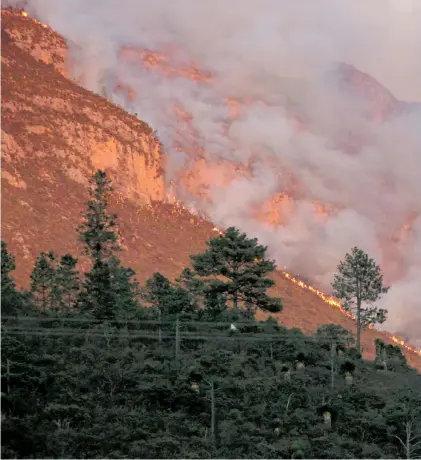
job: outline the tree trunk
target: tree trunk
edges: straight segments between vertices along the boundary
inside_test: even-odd
[[[214,386],[214,382],[211,382],[211,438],[213,446],[215,445],[215,403]]]
[[[6,369],[7,387],[7,393],[9,396],[10,392],[10,360],[8,359],[6,359]]]
[[[47,303],[46,296],[46,291],[47,289],[44,285],[42,288],[42,307],[44,312],[46,312],[46,307]]]
[[[361,301],[359,297],[357,297],[357,308],[356,323],[357,331],[356,348],[358,352],[361,352]]]
[[[335,360],[336,346],[333,342],[331,345],[330,355],[331,361],[331,389],[335,388],[334,387],[334,382],[335,364]]]
[[[250,319],[252,318],[252,307],[249,301],[248,303],[247,301],[246,306],[247,314],[247,318]]]
[[[323,414],[324,424],[326,429],[330,429],[331,427],[331,413],[329,411],[325,411]]]
[[[405,421],[405,437],[404,439],[397,435],[393,435],[401,444],[403,446],[405,454],[405,458],[409,459],[414,458],[420,458],[418,457],[413,457],[413,456],[419,448],[418,446],[421,444],[421,435],[413,435],[412,424],[410,420]]]
[[[235,287],[235,289],[233,293],[233,308],[235,319],[238,319],[238,287],[237,283],[238,273],[238,266],[235,262],[233,266],[233,271],[232,282]]]
[[[236,291],[234,291],[233,296],[233,309],[235,317],[236,318],[238,318],[238,292]]]
[[[162,316],[161,307],[159,307],[158,310],[159,319],[158,332],[158,342],[161,343],[162,341],[162,331],[161,322]]]
[[[255,313],[256,309],[254,304],[250,301],[247,301],[246,304],[247,317],[249,320],[253,320],[255,317]]]
[[[177,313],[176,324],[176,334],[175,345],[175,355],[177,361],[179,359],[180,349],[180,329],[179,316]]]

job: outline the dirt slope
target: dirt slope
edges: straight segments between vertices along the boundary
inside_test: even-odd
[[[59,254],[69,252],[80,255],[75,230],[80,220],[86,195],[87,178],[95,168],[106,169],[114,179],[116,191],[110,206],[118,213],[124,251],[122,255],[124,262],[136,270],[140,283],[157,270],[174,279],[188,263],[190,254],[202,251],[205,241],[216,234],[211,223],[194,216],[179,206],[162,203],[165,193],[161,167],[162,157],[161,146],[147,125],[97,95],[85,90],[66,78],[64,55],[60,50],[65,46],[57,35],[15,12],[2,12],[2,227],[2,238],[7,242],[17,261],[16,279],[20,285],[27,285],[35,257],[43,250],[53,250]],[[280,321],[290,327],[297,327],[312,333],[320,324],[337,323],[351,330],[353,322],[337,309],[330,306],[312,293],[302,289],[277,273],[273,293],[283,298],[284,310],[279,316]],[[378,336],[386,339],[382,334],[370,331],[363,333],[363,344],[369,357],[373,355],[373,339]],[[406,351],[411,364],[421,369],[421,357]],[[34,39],[37,35],[40,45],[34,46]]]

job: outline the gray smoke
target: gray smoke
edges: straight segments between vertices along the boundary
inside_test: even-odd
[[[421,111],[418,104],[401,104],[383,91],[371,87],[365,96],[345,87],[338,62],[345,62],[374,77],[399,100],[421,102],[421,2],[417,0],[294,0],[203,0],[199,2],[192,0],[118,0],[84,1],[33,0],[28,2],[27,9],[30,14],[47,23],[71,42],[73,73],[86,87],[98,92],[106,91],[109,98],[136,113],[156,129],[167,150],[167,179],[176,185],[178,195],[209,215],[219,226],[235,225],[268,245],[271,253],[281,267],[305,274],[327,291],[339,260],[354,246],[359,246],[380,262],[387,278],[394,285],[382,303],[390,312],[387,329],[405,331],[415,339],[421,329]],[[180,173],[193,164],[198,150],[175,148],[175,141],[180,139],[180,125],[172,108],[177,100],[192,117],[192,125],[208,155],[203,161],[214,173],[200,176],[208,194],[206,201],[176,182]],[[178,66],[193,62],[213,76],[206,85],[180,75],[169,79],[157,70],[146,69],[133,59],[121,57],[122,46],[159,52],[168,50]],[[257,213],[274,194],[290,188],[291,176],[298,185],[293,191],[293,199],[278,206],[285,224],[276,228],[257,219]],[[381,125],[365,114],[378,104],[387,104],[389,96],[397,108]],[[223,98],[235,98],[252,100],[241,104],[241,116],[229,124],[229,110]],[[406,237],[392,247],[392,239],[411,215],[415,220]],[[133,101],[114,91],[117,80],[129,85],[137,92]],[[317,215],[315,202],[331,203],[338,211],[323,219]],[[306,125],[301,131],[296,131],[291,111]],[[243,167],[242,172],[234,173],[232,166],[223,168],[227,160]]]

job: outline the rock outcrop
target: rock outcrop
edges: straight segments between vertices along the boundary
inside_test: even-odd
[[[2,12],[3,19],[2,42],[2,121],[3,179],[18,188],[27,187],[26,176],[34,163],[54,163],[61,174],[75,182],[85,184],[88,176],[96,169],[106,169],[115,180],[117,191],[125,197],[143,203],[164,199],[164,181],[161,164],[162,160],[162,147],[151,128],[143,122],[95,94],[82,88],[66,77],[65,62],[65,44],[62,38],[42,25],[11,10],[6,10]]]

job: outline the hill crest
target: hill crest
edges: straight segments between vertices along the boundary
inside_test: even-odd
[[[2,178],[3,236],[17,260],[16,278],[20,285],[27,285],[33,262],[40,251],[50,249],[60,254],[65,252],[80,253],[74,231],[79,222],[86,196],[86,180],[95,168],[107,169],[115,184],[116,192],[111,206],[119,214],[124,252],[123,261],[137,272],[139,281],[144,281],[156,270],[174,279],[189,262],[189,255],[201,251],[206,240],[215,235],[213,223],[190,213],[180,205],[162,202],[166,197],[162,168],[163,151],[151,128],[134,116],[66,78],[65,56],[62,52],[64,41],[51,30],[13,10],[2,11],[3,18],[2,33],[2,78],[3,88],[2,139],[3,157]],[[273,294],[282,297],[285,311],[279,315],[280,321],[290,327],[297,327],[306,332],[312,332],[321,324],[336,323],[352,330],[352,322],[336,307],[331,306],[314,294],[287,279],[284,275],[277,273]],[[375,331],[366,331],[363,338],[363,345],[372,356],[374,337],[383,335]],[[411,363],[421,367],[421,360],[412,353],[407,354]],[[58,51],[52,52],[52,42]]]

